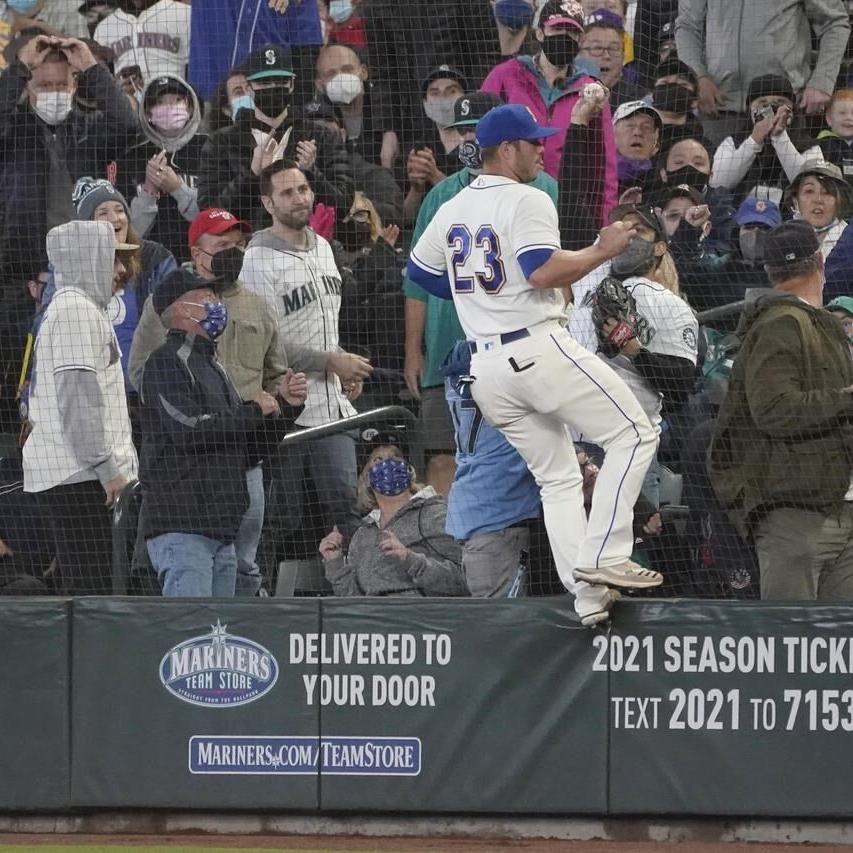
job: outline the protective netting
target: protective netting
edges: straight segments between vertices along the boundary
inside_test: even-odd
[[[593,620],[609,605],[577,581],[642,588],[645,594],[745,598],[850,598],[851,470],[853,235],[846,232],[853,153],[853,84],[848,83],[849,14],[844,0],[637,0],[394,0],[8,0],[0,3],[0,593],[189,595],[547,595],[580,590],[578,611]]]

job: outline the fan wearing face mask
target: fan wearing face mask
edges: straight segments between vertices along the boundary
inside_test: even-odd
[[[399,141],[396,133],[381,120],[382,116],[374,111],[374,87],[368,78],[368,68],[352,48],[339,44],[329,44],[320,51],[316,59],[314,83],[316,101],[330,103],[339,112],[346,132],[346,146],[349,151],[359,153],[366,161],[390,168],[399,149]]]
[[[217,357],[243,401],[252,401],[263,390],[276,399],[285,418],[274,422],[276,426],[256,441],[258,455],[264,456],[272,440],[279,441],[299,411],[290,407],[301,407],[308,392],[304,374],[298,373],[301,351],[290,346],[286,354],[280,343],[274,321],[262,299],[244,288],[238,278],[250,229],[247,223],[239,221],[230,212],[219,209],[201,211],[189,228],[188,243],[197,279],[212,288],[225,310],[225,323],[216,338]],[[250,504],[241,522],[234,542],[237,559],[237,596],[255,596],[262,582],[257,556],[265,505],[262,469],[254,456],[246,472],[246,482]],[[145,304],[130,352],[130,376],[137,385],[141,384],[147,360],[167,339],[167,323],[155,309],[154,300],[150,297]]]
[[[668,244],[668,253],[672,257],[678,277],[680,288],[694,310],[700,312],[717,307],[741,297],[731,298],[728,287],[723,284],[723,274],[728,258],[728,254],[709,247],[709,240],[713,227],[710,208],[704,195],[695,188],[686,184],[676,184],[663,187],[654,198],[655,209],[663,224]]]
[[[731,247],[724,264],[704,292],[705,303],[699,296],[699,302],[694,306],[699,311],[744,300],[746,290],[753,288],[767,288],[771,286],[764,268],[764,241],[768,232],[783,222],[779,206],[772,202],[749,196],[739,206],[732,219]],[[713,322],[713,328],[720,332],[735,332],[740,315],[739,311],[728,316],[721,316]],[[695,301],[691,291],[691,305]]]
[[[0,182],[3,188],[0,211],[0,365],[0,429],[15,431],[18,419],[13,388],[32,311],[23,285],[33,269],[47,267],[45,239],[48,230],[76,217],[71,197],[75,180],[86,174],[102,174],[105,162],[118,156],[136,133],[136,117],[108,70],[97,63],[90,49],[82,41],[36,35],[19,48],[18,57],[0,74],[0,88],[4,93],[0,107],[0,134],[3,140],[0,161]],[[77,91],[97,107],[93,112],[84,112],[74,104]]]
[[[400,283],[405,266],[405,256],[395,248],[401,230],[395,225],[385,227],[371,199],[357,190],[351,210],[341,222],[336,223],[333,247],[341,264],[342,276],[350,274],[351,278],[343,281],[340,320],[341,345],[345,350],[369,354],[370,363],[381,369],[395,371],[398,375],[403,369],[404,333],[404,298]],[[370,383],[367,392],[372,394],[371,404],[364,407],[395,404],[400,387],[391,383]]]
[[[258,471],[261,519],[263,514],[263,479],[257,467],[256,441],[262,432],[273,428],[282,415],[281,402],[262,388],[259,378],[244,399],[217,359],[218,341],[229,324],[228,309],[212,288],[211,282],[181,268],[170,275],[152,297],[153,308],[169,331],[166,341],[148,359],[142,381],[144,448],[139,469],[144,499],[140,528],[151,562],[162,582],[164,597],[234,597],[240,575],[239,541],[246,516],[253,503],[251,472]],[[260,536],[260,519],[253,524]]]
[[[353,179],[353,185],[356,191],[361,191],[368,196],[376,208],[384,225],[394,224],[400,226],[404,222],[403,207],[404,197],[402,189],[391,171],[373,162],[369,162],[356,150],[352,150],[347,144],[347,132],[340,109],[325,98],[309,101],[302,110],[304,118],[323,126],[334,133],[346,147]]]
[[[621,205],[612,212],[612,219],[636,227],[637,235],[623,252],[610,260],[610,275],[622,283],[633,303],[636,323],[628,328],[616,318],[601,316],[596,304],[602,290],[609,288],[610,277],[604,279],[591,300],[600,357],[607,361],[632,390],[654,427],[660,428],[664,416],[681,408],[692,390],[697,362],[698,323],[690,307],[679,294],[677,280],[667,282],[666,266],[668,254],[666,225],[655,210],[639,205]],[[659,504],[659,478],[657,461],[653,460],[643,485],[643,494],[656,508]]]
[[[783,191],[801,170],[806,160],[821,159],[821,151],[802,126],[801,116],[795,113],[795,94],[790,79],[778,75],[767,74],[754,78],[749,85],[747,100],[752,127],[726,137],[716,150],[713,164],[711,186],[734,191],[737,203],[749,193],[781,204]]]
[[[574,106],[599,73],[598,64],[580,54],[580,41],[584,33],[584,11],[578,0],[548,0],[541,6],[535,29],[535,35],[539,48],[535,55],[514,58],[495,66],[485,79],[481,89],[498,95],[505,103],[527,105],[539,123],[559,128],[561,132],[545,140],[544,167],[548,174],[558,178],[568,134],[572,133],[572,114]],[[594,152],[594,159],[589,165],[589,169],[603,175],[603,186],[598,209],[592,212],[596,225],[606,226],[606,216],[617,200],[616,148],[609,104],[605,103],[599,114],[591,120],[590,127],[600,140]]]
[[[661,116],[664,127],[662,134],[662,146],[668,145],[671,138],[682,136],[702,136],[702,126],[694,113],[696,109],[698,82],[696,76],[690,68],[673,56],[657,66],[652,94],[652,104]]]
[[[264,168],[281,159],[293,159],[311,181],[317,201],[335,209],[339,218],[345,216],[352,203],[352,176],[347,152],[338,136],[319,124],[295,115],[292,102],[296,80],[291,52],[283,46],[269,45],[250,54],[242,70],[252,90],[231,101],[232,124],[215,131],[210,137],[203,151],[199,176],[198,207],[221,207],[229,210],[257,230],[269,226],[270,217],[262,206],[259,190],[259,177]]]
[[[407,194],[403,205],[407,223],[414,219],[426,193],[455,169],[458,163],[457,153],[461,140],[455,128],[451,127],[454,120],[454,103],[469,88],[466,79],[460,71],[445,64],[433,69],[421,85],[423,114],[402,134],[402,146],[407,159],[405,163]]]
[[[336,527],[319,543],[319,550],[324,562],[324,571],[337,596],[393,595],[398,596],[469,596],[462,570],[460,546],[446,531],[447,502],[430,487],[417,483],[415,470],[404,457],[399,447],[384,444],[370,455],[360,477],[360,486],[370,510],[354,533],[346,550],[343,536]]]
[[[131,222],[136,232],[165,245],[180,262],[189,261],[189,257],[184,236],[188,224],[198,214],[197,185],[202,151],[208,137],[199,131],[201,111],[197,97],[191,87],[180,77],[167,75],[151,80],[143,89],[139,115],[144,135],[117,162],[117,185],[130,201]]]

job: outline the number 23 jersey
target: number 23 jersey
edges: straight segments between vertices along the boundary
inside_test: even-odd
[[[536,268],[560,247],[557,211],[550,197],[543,191],[501,176],[481,175],[439,209],[411,253],[412,262],[434,276],[447,272],[458,317],[467,337],[474,339],[509,332],[555,318],[565,323],[565,304],[562,294],[554,288],[533,288],[528,282],[522,266]]]

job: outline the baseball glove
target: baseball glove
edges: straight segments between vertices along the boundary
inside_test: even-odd
[[[635,337],[641,337],[647,322],[638,314],[635,298],[618,279],[608,276],[591,293],[589,299],[592,311],[592,317],[599,343],[599,351],[609,358],[619,354],[627,342]],[[604,323],[610,319],[615,320],[617,325],[608,332],[604,330]]]

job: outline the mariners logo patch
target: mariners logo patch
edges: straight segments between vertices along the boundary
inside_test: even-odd
[[[187,640],[169,650],[161,660],[159,670],[160,679],[164,687],[177,698],[194,705],[220,707],[235,707],[257,700],[270,691],[278,679],[279,667],[275,658],[267,649],[251,640],[227,633],[227,628],[217,620],[210,633]]]

